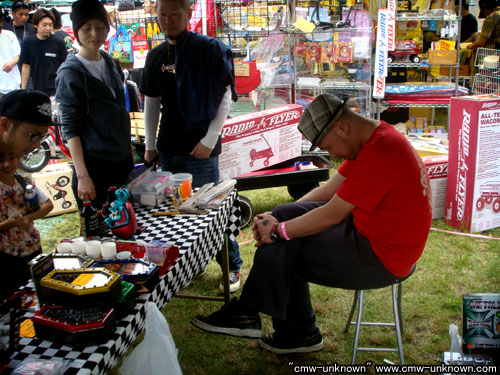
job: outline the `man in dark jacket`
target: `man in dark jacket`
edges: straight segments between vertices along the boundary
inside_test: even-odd
[[[218,155],[221,151],[221,130],[230,108],[231,100],[237,100],[234,84],[234,70],[231,50],[215,39],[188,31],[187,26],[191,13],[188,0],[160,0],[157,4],[158,21],[167,38],[166,42],[156,47],[148,53],[140,90],[146,97],[145,101],[146,161],[152,160],[158,152],[162,169],[173,173],[186,172],[193,174],[193,186],[198,187],[210,182],[219,183]],[[242,262],[237,241],[229,240],[230,292],[238,290],[240,285],[239,272]],[[156,137],[160,110],[161,105],[161,119],[158,137]],[[225,286],[221,282],[220,290]]]

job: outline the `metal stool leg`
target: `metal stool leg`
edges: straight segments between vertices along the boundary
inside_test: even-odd
[[[356,290],[354,295],[353,302],[348,318],[346,324],[344,331],[344,333],[347,333],[349,329],[349,327],[353,324],[352,321],[353,316],[357,306],[358,300],[359,290]]]
[[[399,283],[398,286],[398,293],[397,300],[398,304],[397,304],[399,316],[400,328],[401,334],[404,334],[403,324],[402,313],[401,303],[402,299],[402,283]]]
[[[399,289],[397,284],[392,284],[392,292],[393,306],[396,335],[397,337],[398,350],[400,361],[400,365],[404,365],[404,358],[402,341],[401,334],[401,325],[400,327],[401,317],[399,307],[400,306],[399,295],[397,289]]]
[[[351,364],[354,365],[355,363],[356,355],[358,350],[359,336],[361,326],[362,322],[363,302],[364,291],[360,289],[359,294],[357,290],[358,295],[359,303],[358,315],[356,323],[355,337],[353,351],[352,359]]]

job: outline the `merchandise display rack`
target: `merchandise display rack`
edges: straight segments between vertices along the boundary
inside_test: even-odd
[[[478,69],[478,73],[474,76],[472,90],[474,94],[493,94],[500,95],[500,50],[484,48],[478,48],[476,54],[475,65]]]

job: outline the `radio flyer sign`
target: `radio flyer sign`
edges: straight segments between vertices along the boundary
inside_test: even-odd
[[[386,8],[379,9],[377,31],[377,41],[375,57],[374,83],[373,94],[373,98],[383,98],[385,95],[385,84],[387,73],[388,38],[388,12]]]
[[[219,158],[219,166],[221,179],[233,178],[243,174],[263,168],[301,155],[301,146],[302,134],[297,130],[297,125],[302,115],[302,105],[290,104],[267,110],[235,117],[226,120],[221,132],[222,144],[222,152]]]
[[[449,134],[449,153],[446,206],[446,220],[451,226],[472,232],[477,232],[500,227],[500,160],[498,156],[500,152],[500,96],[483,96],[451,98]]]

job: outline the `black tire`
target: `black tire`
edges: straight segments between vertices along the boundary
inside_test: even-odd
[[[387,60],[388,63],[393,63],[395,59],[393,55],[388,55]]]
[[[60,176],[56,181],[57,186],[62,187],[66,186],[69,182],[70,181],[69,177],[65,176]]]
[[[308,183],[303,183],[295,184],[287,186],[287,190],[290,195],[294,200],[298,200],[310,191],[319,186],[319,182],[310,182]]]
[[[240,229],[244,228],[250,224],[253,218],[254,214],[254,210],[253,206],[251,202],[248,198],[241,195],[239,195],[239,200],[241,213],[240,224]]]
[[[62,203],[62,208],[64,209],[68,209],[72,205],[70,201],[66,201]]]
[[[50,150],[48,143],[44,142],[41,144],[41,148],[33,150],[33,151],[19,159],[19,167],[23,170],[27,172],[32,173],[37,172],[43,169],[48,163],[51,157]]]
[[[419,56],[417,55],[412,55],[410,58],[410,60],[414,63],[419,63],[421,60]]]

